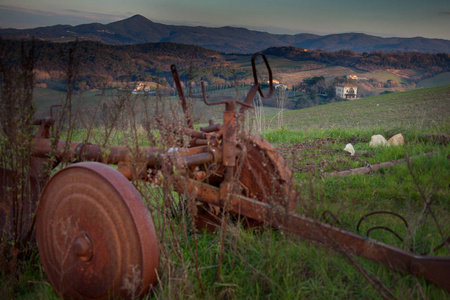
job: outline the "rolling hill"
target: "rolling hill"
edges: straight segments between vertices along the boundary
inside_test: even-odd
[[[353,101],[347,101],[312,107],[304,109],[288,111],[284,113],[284,126],[289,129],[298,130],[305,130],[309,128],[320,128],[324,129],[331,128],[363,129],[384,128],[392,129],[401,128],[420,128],[433,127],[437,130],[449,125],[449,120],[448,111],[450,111],[450,102],[448,101],[450,94],[450,85],[447,84],[439,87],[427,88],[370,97]],[[267,120],[273,119],[273,116],[268,115]]]

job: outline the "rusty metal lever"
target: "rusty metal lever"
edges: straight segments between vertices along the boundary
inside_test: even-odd
[[[240,111],[241,115],[247,108],[255,108],[250,104],[258,91],[262,98],[267,99],[271,97],[273,93],[273,78],[272,71],[268,62],[267,58],[264,54],[260,53],[255,53],[252,57],[251,61],[254,84],[248,93],[244,101],[234,100],[230,100],[214,102],[212,103],[207,101],[206,96],[206,91],[203,80],[201,83],[203,98],[205,104],[209,106],[212,105],[225,104],[229,104],[234,103],[242,105]],[[266,66],[268,72],[269,78],[269,91],[267,95],[264,95],[260,86],[259,83],[256,66],[256,60],[258,56],[261,56]]]
[[[193,123],[193,122],[188,111],[188,109],[187,102],[182,89],[180,80],[178,75],[177,70],[175,65],[171,65],[171,69],[174,80],[178,93],[179,97],[181,101],[182,108],[185,115],[187,126],[192,129],[194,128]]]
[[[248,108],[254,108],[254,106],[238,100],[228,100],[213,102],[208,102],[206,98],[206,91],[203,80],[201,83],[203,96],[203,100],[205,104],[209,106],[223,104],[229,105],[233,103],[239,104]]]

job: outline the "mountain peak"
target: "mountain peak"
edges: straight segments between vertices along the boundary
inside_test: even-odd
[[[137,14],[133,16],[127,19],[130,20],[140,20],[138,21],[142,20],[149,21],[148,19],[143,16],[139,14]],[[127,20],[126,18],[125,20]]]
[[[109,24],[107,25],[122,24],[130,24],[133,26],[138,26],[141,24],[153,24],[153,22],[145,17],[139,14],[137,14],[133,16],[126,19],[120,20]]]
[[[153,22],[140,14],[136,14],[128,18],[104,25],[97,23],[79,25],[74,27],[52,26],[37,29],[23,30],[0,29],[0,37],[7,39],[28,39],[32,37],[64,42],[77,39],[94,40],[109,44],[131,44],[169,42],[194,45],[223,52],[234,53],[252,53],[261,51],[272,46],[285,46],[292,45],[300,48],[336,51],[343,49],[350,49],[356,52],[368,52],[376,50],[387,51],[416,51],[437,53],[438,52],[450,53],[450,40],[443,40],[416,38],[384,38],[358,33],[347,33],[322,36],[304,33],[295,35],[281,35],[228,26],[217,28],[168,25]]]

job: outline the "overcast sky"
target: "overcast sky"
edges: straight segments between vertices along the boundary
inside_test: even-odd
[[[323,35],[334,33],[358,32],[385,37],[414,37],[441,38],[450,40],[450,0],[379,0],[373,1],[355,0],[193,0],[31,0],[0,0],[0,27],[30,28],[60,24],[76,25],[95,22],[106,24],[139,14],[155,22],[167,24],[205,26],[213,27],[230,26],[242,27],[274,33],[311,33]]]

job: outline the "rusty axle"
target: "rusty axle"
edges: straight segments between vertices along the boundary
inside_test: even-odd
[[[67,158],[71,160],[84,161],[92,161],[101,162],[107,164],[113,164],[128,163],[132,161],[133,157],[139,157],[139,160],[148,168],[156,168],[164,164],[174,154],[169,155],[159,148],[149,147],[140,148],[137,153],[133,153],[129,148],[121,146],[103,146],[88,144],[80,142],[73,142],[67,147],[66,141],[59,141],[54,151],[53,151],[50,139],[45,139],[39,138],[34,140],[34,146],[32,154],[35,157],[47,158],[52,155],[59,159]],[[186,167],[190,167],[213,162],[215,159],[213,152],[208,151],[205,147],[188,148],[187,150],[182,148],[176,151],[178,155],[182,157]]]

